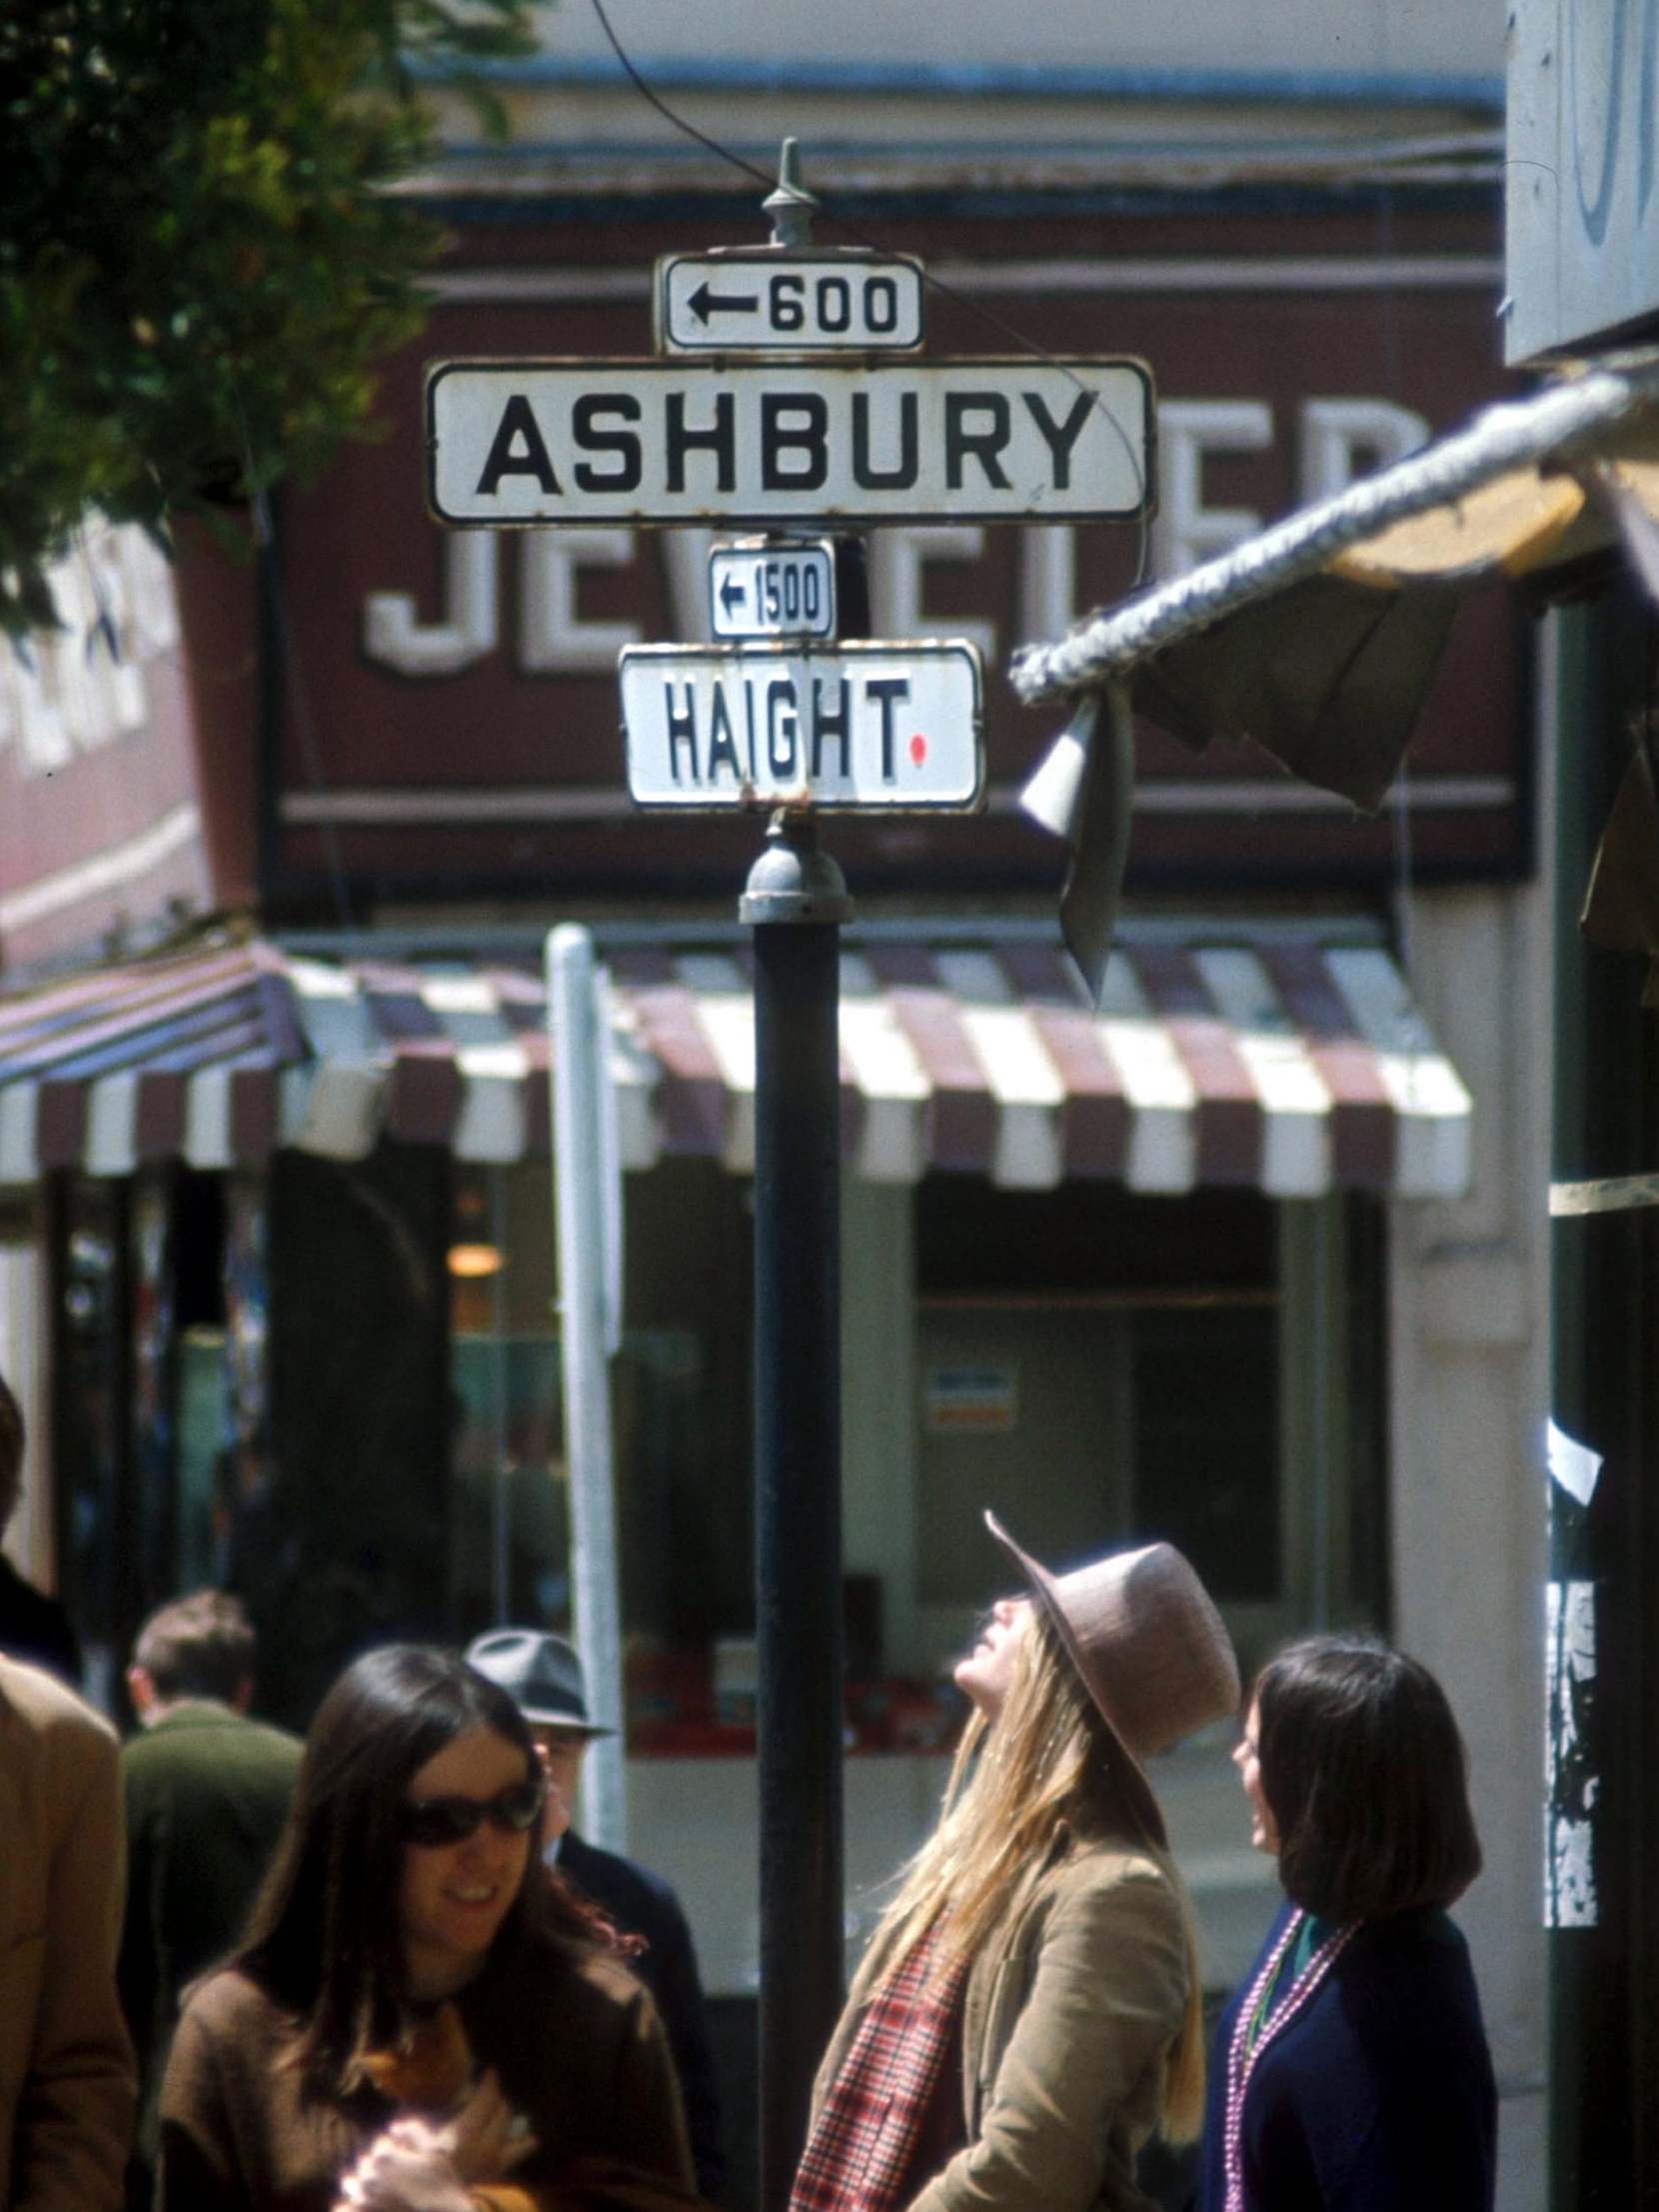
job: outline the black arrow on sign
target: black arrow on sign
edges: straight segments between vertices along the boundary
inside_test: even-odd
[[[706,279],[689,297],[688,304],[701,322],[706,326],[715,312],[755,312],[760,306],[759,294],[719,294],[712,291]]]
[[[741,604],[747,601],[747,587],[729,576],[722,581],[720,593],[722,604],[729,617],[735,604]]]

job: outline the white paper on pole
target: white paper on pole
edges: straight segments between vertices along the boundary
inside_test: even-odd
[[[1548,1928],[1593,1927],[1599,1922],[1593,1823],[1601,1789],[1587,1727],[1595,1694],[1597,1670],[1596,1588],[1590,1580],[1545,1583],[1545,1814],[1544,1925]]]
[[[1092,696],[1082,702],[1071,724],[1057,737],[1020,793],[1020,810],[1057,838],[1074,845],[1097,705]]]
[[[1569,1435],[1552,1420],[1547,1423],[1546,1436],[1547,1462],[1552,1478],[1582,1505],[1589,1506],[1603,1463],[1603,1457]]]

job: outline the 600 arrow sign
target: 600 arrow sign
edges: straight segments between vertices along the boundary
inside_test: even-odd
[[[837,250],[783,254],[772,249],[740,250],[666,257],[657,263],[655,299],[658,345],[666,352],[828,352],[914,351],[922,340],[922,277],[920,263],[906,256],[879,257]]]

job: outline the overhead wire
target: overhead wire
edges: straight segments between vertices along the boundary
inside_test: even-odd
[[[1149,548],[1146,483],[1143,460],[1115,415],[1076,373],[1074,367],[985,306],[920,266],[921,281],[928,290],[976,319],[1022,351],[1063,376],[1101,416],[1123,449],[1135,486],[1138,511],[1135,572],[1131,589],[1137,589],[1145,582]],[[627,78],[645,101],[674,128],[748,178],[772,190],[778,179],[678,113],[651,85],[630,56],[611,21],[604,0],[590,0],[602,30]],[[846,220],[817,191],[815,221],[821,221],[850,244],[875,254],[889,250]]]

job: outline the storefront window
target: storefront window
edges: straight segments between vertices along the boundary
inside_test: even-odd
[[[1193,1299],[1135,1306],[1129,1318],[1132,1384],[1133,1531],[1172,1540],[1192,1559],[1219,1603],[1274,1604],[1283,1594],[1284,1576],[1278,1472],[1278,1343],[1281,1309],[1277,1296],[1266,1290],[1253,1298]]]
[[[174,1516],[174,1581],[179,1588],[234,1585],[264,1510],[271,1475],[268,1374],[269,1298],[264,1178],[250,1173],[226,1177],[186,1177],[182,1183],[179,1233],[178,1434]]]
[[[217,1584],[225,1579],[216,1535],[222,1467],[227,1444],[229,1395],[223,1329],[200,1322],[182,1331],[179,1343],[179,1454],[176,1493],[178,1582],[185,1589]]]
[[[448,1605],[461,1635],[506,1622],[550,1624],[569,1620],[568,1536],[555,1287],[548,1172],[461,1168],[456,1174],[447,1262],[451,1320],[451,1399]]]
[[[58,1260],[59,1337],[57,1493],[61,1587],[82,1641],[85,1686],[93,1699],[108,1708],[124,1656],[121,1633],[129,1607],[118,1603],[117,1577],[126,1391],[126,1270],[122,1248],[126,1211],[124,1186],[77,1179],[69,1188]]]
[[[246,1337],[228,1318],[237,1303],[225,1276],[237,1243],[232,1225],[260,1214],[252,1183],[171,1167],[119,1181],[72,1177],[49,1211],[59,1308],[58,1372],[52,1437],[59,1582],[83,1642],[88,1693],[115,1713],[121,1711],[120,1677],[138,1626],[157,1604],[206,1582],[237,1587],[232,1528],[238,1408],[264,1401],[262,1336],[252,1362],[236,1350]]]
[[[264,1451],[239,1439],[227,1568],[260,1626],[265,1708],[302,1728],[334,1676],[358,1652],[391,1640],[444,1640],[452,1631],[446,1596],[452,1395],[445,1255],[449,1240],[451,1160],[435,1146],[384,1142],[366,1159],[338,1162],[293,1149],[274,1155],[268,1182],[270,1446]],[[256,1341],[261,1323],[243,1299],[236,1318],[242,1344]]]
[[[130,1196],[131,1372],[131,1518],[136,1554],[130,1563],[136,1607],[144,1613],[177,1587],[174,1468],[176,1440],[176,1234],[173,1177],[153,1175],[136,1180]]]
[[[989,1505],[1036,1555],[1059,1562],[1137,1538],[1165,1535],[1186,1550],[1221,1600],[1278,1602],[1285,1577],[1278,1498],[1278,1349],[1283,1313],[1274,1205],[1251,1191],[1199,1191],[1181,1199],[1139,1198],[1114,1186],[1074,1183],[1050,1192],[1013,1192],[931,1175],[916,1191],[918,1383],[919,1596],[933,1609],[982,1604],[996,1562],[986,1554],[978,1512]]]
[[[984,1601],[993,1568],[977,1532],[978,1507],[989,1504],[1036,1554],[1061,1563],[1115,1542],[1166,1536],[1187,1552],[1220,1602],[1247,1662],[1285,1634],[1331,1621],[1381,1618],[1384,1438],[1381,1208],[1361,1198],[1278,1203],[1252,1191],[1197,1190],[1182,1198],[1144,1198],[1104,1184],[1034,1194],[959,1187],[960,1178],[929,1176],[916,1195],[918,1510],[918,1596],[940,1624]]]
[[[53,1443],[49,1411],[44,1395],[47,1369],[46,1312],[40,1207],[32,1197],[21,1197],[0,1203],[0,1368],[23,1413],[27,1437],[21,1492],[4,1535],[7,1552],[27,1578],[50,1590],[58,1581],[51,1475]]]
[[[450,1437],[449,1604],[458,1637],[508,1622],[570,1628],[569,1507],[551,1181],[545,1162],[509,1169],[457,1169],[447,1261],[451,1318],[452,1429]],[[659,1712],[684,1668],[678,1655],[691,1648],[706,1664],[717,1619],[708,1579],[694,1570],[720,1510],[701,1485],[720,1423],[710,1402],[711,1328],[689,1324],[697,1312],[723,1314],[733,1300],[677,1291],[672,1272],[638,1279],[634,1307],[613,1367],[613,1435],[624,1628],[644,1705]],[[628,1214],[632,1259],[667,1225],[653,1176],[630,1178]],[[694,1257],[708,1248],[682,1202],[675,1221],[680,1253]]]

